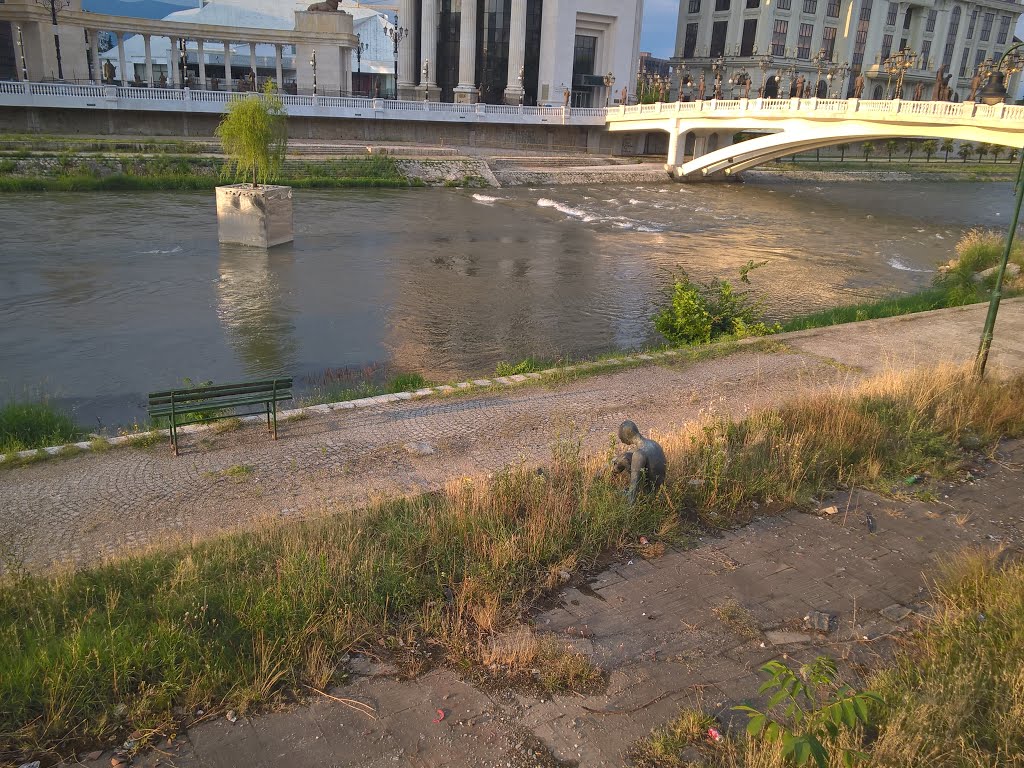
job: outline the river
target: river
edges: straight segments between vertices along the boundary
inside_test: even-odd
[[[276,374],[294,374],[300,383],[326,369],[380,362],[439,381],[492,372],[497,362],[528,357],[582,357],[657,341],[650,319],[669,271],[678,266],[700,279],[730,278],[750,259],[769,262],[752,276],[752,286],[773,318],[926,287],[965,229],[1005,223],[1012,200],[1011,184],[851,182],[820,184],[765,179],[745,184],[595,186],[469,190],[296,191],[296,242],[266,252],[217,245],[214,201],[211,193],[73,193],[0,196],[0,400],[46,395],[72,409],[81,424],[110,426],[144,418],[145,392],[177,386],[182,380],[226,382]]]

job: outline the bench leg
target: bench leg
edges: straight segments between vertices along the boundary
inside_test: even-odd
[[[271,421],[271,417],[270,406],[269,401],[266,405],[266,413],[268,433],[272,432]]]
[[[176,421],[172,417],[171,427],[171,431],[173,451],[174,456],[176,457],[179,455],[177,443]]]
[[[276,399],[273,404],[273,433],[275,442],[278,438],[277,431],[276,404]]]

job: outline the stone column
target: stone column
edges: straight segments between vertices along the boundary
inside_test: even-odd
[[[147,86],[152,88],[154,83],[153,74],[153,66],[151,46],[151,36],[147,34],[144,34],[145,66],[145,71]]]
[[[119,71],[122,86],[129,86],[134,80],[134,71],[129,78],[124,44],[125,38],[125,33],[119,32],[117,36],[118,41]]]
[[[398,81],[396,85],[399,99],[410,99],[415,98],[415,87],[418,81],[418,75],[414,55],[415,49],[414,42],[417,31],[415,27],[415,0],[400,0],[398,18],[398,25],[406,28],[408,32],[399,45],[398,58]]]
[[[94,30],[89,30],[90,42],[90,54],[92,62],[93,76],[94,82],[98,84],[103,82],[102,63],[99,58],[98,35],[98,31]]]
[[[479,96],[475,83],[476,61],[477,0],[462,0],[460,22],[460,41],[459,82],[455,90],[455,99],[457,103],[475,103]]]
[[[523,85],[520,81],[520,76],[523,71],[525,59],[526,5],[526,0],[512,0],[511,10],[507,85],[505,91],[505,103],[516,105],[520,104],[524,91]]]
[[[196,41],[197,43],[197,56],[200,88],[205,90],[207,86],[205,61],[204,40],[200,39]]]
[[[279,92],[283,92],[283,46],[278,43],[275,48],[276,81]]]
[[[256,43],[252,42],[249,44],[250,48],[250,69],[252,81],[252,86],[254,90],[258,90],[257,62],[256,49]]]
[[[224,49],[224,58],[225,76],[224,81],[226,91],[232,91],[232,51],[230,43],[226,41],[223,43]]]
[[[420,79],[419,97],[435,101],[439,100],[439,90],[436,85],[436,61],[438,17],[437,0],[422,0],[422,13]],[[426,79],[422,76],[426,69]]]
[[[172,37],[170,40],[170,48],[167,63],[169,82],[172,88],[177,88],[179,54],[179,40]]]

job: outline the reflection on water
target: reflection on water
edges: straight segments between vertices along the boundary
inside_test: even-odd
[[[1001,225],[1011,200],[1011,185],[955,183],[893,184],[859,182],[828,185],[774,182],[752,184],[619,186],[471,191],[430,190],[302,191],[296,198],[296,241],[271,252],[218,246],[213,199],[205,193],[24,195],[0,197],[0,214],[5,226],[0,266],[0,399],[39,387],[68,401],[82,422],[112,424],[143,416],[145,393],[179,384],[182,379],[226,381],[285,373],[300,378],[327,369],[380,361],[439,381],[492,371],[499,360],[590,355],[654,341],[650,319],[668,272],[680,266],[699,279],[734,276],[749,259],[769,262],[752,276],[753,286],[773,317],[919,288],[929,284],[937,263],[948,259],[961,232],[972,225]]]
[[[297,311],[288,303],[295,260],[291,245],[286,245],[267,251],[219,243],[220,252],[217,315],[231,345],[248,376],[287,375],[295,368],[299,348],[293,318]]]

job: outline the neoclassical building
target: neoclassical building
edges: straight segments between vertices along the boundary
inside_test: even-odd
[[[519,104],[563,104],[566,91],[570,91],[574,106],[602,106],[617,103],[623,87],[634,94],[644,0],[399,0],[397,27],[406,32],[399,47],[398,87],[400,98]]]
[[[713,75],[711,62],[724,56],[726,90],[736,96],[728,81],[744,71],[751,76],[753,97],[767,78],[769,90],[777,89],[782,96],[788,96],[793,81],[801,75],[816,94],[843,97],[852,95],[857,74],[865,75],[863,98],[887,98],[893,91],[894,79],[881,62],[891,55],[908,48],[918,55],[917,64],[905,73],[904,98],[911,98],[919,82],[925,98],[931,98],[939,67],[952,76],[949,84],[957,101],[969,97],[971,79],[985,60],[996,60],[1013,42],[1013,30],[1024,7],[1001,0],[962,2],[955,0],[736,0],[681,0],[674,58],[677,75],[689,75],[696,83],[703,72],[710,92]],[[761,66],[769,54],[773,60],[765,71]],[[775,86],[771,82],[772,76],[779,76]]]

